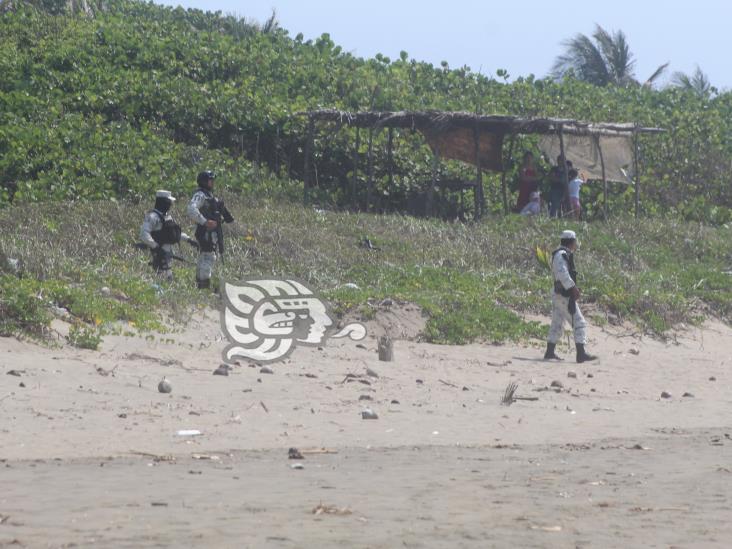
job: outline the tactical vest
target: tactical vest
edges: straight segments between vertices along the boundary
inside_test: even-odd
[[[180,226],[171,218],[166,220],[164,215],[156,210],[152,210],[160,219],[162,223],[161,229],[151,232],[150,234],[154,241],[159,245],[172,244],[176,244],[180,242],[182,230]]]
[[[562,246],[552,252],[552,264],[556,253],[565,252],[563,255],[568,267],[568,271],[571,278],[574,283],[577,284],[577,271],[575,266],[573,253],[567,248]],[[565,297],[570,297],[570,291],[565,289],[560,281],[555,280],[554,283],[555,292],[560,294]]]

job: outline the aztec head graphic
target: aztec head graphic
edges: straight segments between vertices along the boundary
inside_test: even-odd
[[[280,360],[289,355],[297,344],[314,346],[321,345],[329,337],[349,337],[354,340],[362,340],[366,334],[365,326],[357,323],[350,324],[334,335],[328,332],[335,324],[326,304],[301,283],[294,280],[249,280],[237,285],[224,283],[224,308],[222,312],[222,327],[230,342],[223,353],[224,360],[230,361],[239,357],[262,363]]]

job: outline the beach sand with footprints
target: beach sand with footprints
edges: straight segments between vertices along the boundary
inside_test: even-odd
[[[270,365],[272,373],[246,362],[232,365],[228,376],[215,375],[225,343],[216,312],[200,312],[183,331],[151,337],[107,336],[98,352],[63,346],[64,323],[55,322],[60,344],[50,347],[11,338],[0,338],[0,547],[406,547],[730,547],[732,537],[732,394],[730,390],[732,329],[718,322],[683,328],[664,341],[643,336],[629,327],[591,327],[589,349],[602,357],[595,363],[575,364],[565,341],[557,350],[567,358],[559,364],[542,361],[543,344],[440,346],[418,341],[423,321],[417,307],[396,304],[369,323],[365,341],[329,340],[321,347],[299,347],[283,362]],[[377,338],[387,332],[394,340],[394,361],[378,361]],[[500,404],[508,384],[517,384],[512,405]],[[172,393],[157,392],[161,379],[168,379]],[[369,409],[378,419],[362,419]]]

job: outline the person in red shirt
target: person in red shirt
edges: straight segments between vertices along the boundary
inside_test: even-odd
[[[530,202],[531,193],[538,191],[539,176],[534,163],[534,157],[532,153],[528,151],[524,153],[521,167],[519,168],[518,179],[518,187],[519,193],[515,210],[517,212],[521,212],[524,207]]]

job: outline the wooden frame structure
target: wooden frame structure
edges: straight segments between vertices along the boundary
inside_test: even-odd
[[[465,112],[423,111],[372,111],[350,112],[331,109],[321,109],[296,114],[307,118],[307,131],[305,149],[304,197],[307,202],[309,190],[312,186],[311,169],[316,123],[323,122],[356,127],[356,147],[360,146],[359,128],[368,129],[368,189],[367,210],[369,209],[373,183],[372,143],[374,130],[388,128],[387,154],[389,166],[389,179],[393,179],[393,128],[417,130],[424,135],[433,152],[432,184],[427,189],[426,215],[431,215],[433,194],[436,184],[437,168],[440,157],[455,158],[476,166],[476,180],[468,185],[474,187],[474,210],[476,219],[482,218],[485,208],[482,174],[484,169],[501,172],[502,201],[505,213],[509,212],[503,147],[506,136],[509,140],[508,159],[512,156],[516,135],[558,135],[562,159],[565,157],[564,135],[581,136],[593,140],[599,151],[602,171],[605,216],[607,217],[607,181],[605,175],[605,164],[599,139],[604,136],[632,138],[635,176],[635,217],[639,215],[640,194],[639,169],[639,135],[663,133],[665,129],[639,126],[631,123],[592,123],[560,118],[527,118],[499,115],[483,115]],[[355,188],[357,167],[357,147],[354,151],[354,175],[351,186]],[[564,176],[567,180],[566,163],[563,163]],[[466,146],[472,140],[472,147]]]

